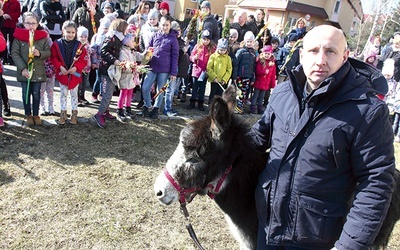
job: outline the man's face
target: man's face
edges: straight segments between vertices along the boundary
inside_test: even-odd
[[[241,12],[238,18],[238,23],[241,25],[245,24],[245,23],[247,19],[247,14],[246,12],[242,12],[242,14]]]
[[[332,26],[322,25],[311,30],[305,37],[303,41],[303,47],[300,51],[300,61],[303,66],[303,70],[307,78],[308,82],[314,86],[318,86],[324,80],[339,70],[340,68],[347,60],[349,53],[346,47],[346,40],[343,34],[337,29]]]
[[[208,15],[210,13],[210,9],[207,7],[201,7],[201,11],[204,15]]]

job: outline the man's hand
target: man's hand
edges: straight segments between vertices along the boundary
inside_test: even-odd
[[[61,65],[60,70],[61,74],[66,75],[68,74],[68,71],[62,66]]]
[[[72,67],[72,68],[68,70],[68,74],[74,74],[77,70],[77,68],[76,67]]]

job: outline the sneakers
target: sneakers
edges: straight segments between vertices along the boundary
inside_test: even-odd
[[[150,118],[153,119],[158,119],[158,109],[160,108],[154,107],[150,113]]]
[[[97,127],[104,128],[106,124],[105,121],[105,115],[98,112],[99,113],[95,113],[97,114],[93,117],[97,124],[99,126]]]
[[[168,116],[169,117],[174,117],[178,115],[178,113],[174,111],[170,110],[172,111],[164,111],[164,114]]]
[[[117,120],[123,123],[127,121],[127,117],[126,117],[123,109],[121,108],[119,108],[117,114]]]
[[[132,112],[131,107],[127,107],[126,106],[125,111],[126,118],[130,119],[134,119],[135,116]]]
[[[4,125],[4,121],[2,117],[0,117],[0,127],[3,127]]]
[[[116,118],[116,116],[110,115],[112,114],[108,111],[110,110],[107,110],[104,115],[106,119],[111,120],[115,120]]]

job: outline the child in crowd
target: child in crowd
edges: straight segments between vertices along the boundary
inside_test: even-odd
[[[159,29],[159,23],[158,25],[159,19],[159,12],[155,9],[151,9],[148,14],[146,23],[144,24],[140,30],[141,44],[141,51],[143,51],[147,48],[149,47],[149,43],[151,38]]]
[[[211,40],[211,32],[207,29],[202,31],[202,37],[199,43],[195,45],[191,54],[190,59],[193,64],[192,69],[193,84],[192,93],[188,109],[192,109],[195,107],[195,103],[198,102],[198,109],[203,112],[205,109],[203,105],[204,101],[207,78],[206,69],[209,58],[214,51],[215,53],[216,47]]]
[[[238,31],[235,29],[230,29],[230,35],[228,40],[229,42],[228,54],[231,58],[232,62],[232,73],[231,78],[232,80],[236,80],[237,76],[237,60],[235,56],[236,53],[240,46],[241,45],[237,42],[238,36]]]
[[[375,62],[377,57],[376,52],[372,51],[371,51],[367,54],[366,55],[366,56],[364,60],[364,62],[365,62],[370,65],[374,67],[376,67],[376,66]]]
[[[4,125],[4,121],[2,115],[2,110],[3,112],[2,105],[2,101],[3,103],[2,96],[2,88],[0,88],[0,127],[3,127]],[[4,51],[6,48],[6,42],[4,38],[4,37],[0,31],[0,52]],[[1,60],[0,61],[0,81],[4,81],[2,76],[3,70],[3,66]]]
[[[254,92],[251,100],[250,113],[255,114],[257,113],[260,114],[264,113],[264,106],[263,104],[265,96],[269,96],[266,98],[268,101],[270,93],[271,89],[275,87],[276,72],[275,59],[273,55],[273,49],[271,45],[267,45],[262,48],[259,60],[256,63],[256,78],[255,82],[253,86],[254,88]]]
[[[189,47],[185,41],[182,37],[182,31],[179,25],[175,20],[174,22],[178,25],[176,30],[178,31],[178,41],[179,49],[178,68],[177,81],[178,91],[179,89],[178,97],[180,98],[180,102],[186,102],[186,96],[188,92],[188,73],[190,62],[190,60],[188,52],[188,47]]]
[[[172,109],[172,104],[174,100],[175,92],[176,94],[179,86],[178,77],[175,79],[176,80],[171,80],[165,92],[165,101],[163,113],[169,117],[175,116],[178,115],[176,111]],[[177,77],[179,72],[179,52],[180,54],[179,47],[179,39],[181,30],[178,22],[172,20],[171,25],[171,30],[175,30],[177,32],[178,48],[178,68]],[[182,71],[181,74],[182,76]]]
[[[222,38],[218,40],[217,48],[216,52],[211,55],[207,64],[207,71],[208,77],[211,83],[211,88],[209,98],[209,102],[211,103],[214,96],[218,95],[222,96],[223,90],[225,89],[232,74],[232,61],[230,57],[227,52],[228,50],[228,39]]]
[[[115,119],[117,118],[109,113],[109,106],[112,98],[115,85],[108,75],[108,70],[111,65],[119,66],[120,62],[118,58],[119,58],[122,47],[122,40],[124,39],[127,32],[128,23],[122,19],[117,19],[112,21],[109,28],[110,29],[104,41],[103,45],[101,49],[101,59],[99,67],[99,72],[101,76],[102,84],[102,98],[97,112],[94,117],[94,119],[100,128],[104,128],[106,124],[105,119]]]
[[[155,48],[154,53],[149,63],[151,70],[147,72],[143,84],[143,88],[144,108],[142,114],[144,116],[149,116],[153,119],[158,119],[158,111],[161,105],[164,96],[161,94],[156,98],[153,109],[149,112],[151,106],[151,88],[154,82],[156,82],[157,92],[161,91],[167,82],[169,76],[170,78],[170,82],[174,82],[176,79],[178,68],[179,46],[177,37],[178,33],[177,30],[171,29],[172,17],[165,15],[160,18],[160,30],[154,34],[154,36],[150,39],[148,48]],[[172,110],[168,110],[165,112],[172,112]],[[172,103],[172,99],[169,99]]]
[[[278,75],[279,73],[278,80],[278,84],[286,80],[287,76],[286,70],[291,70],[293,69],[300,64],[299,48],[294,48],[293,54],[292,54],[291,58],[288,58],[288,56],[295,45],[298,39],[298,35],[292,33],[292,34],[289,35],[288,42],[281,48],[280,48],[276,61],[279,70]]]
[[[122,122],[126,122],[128,118],[129,119],[135,118],[131,108],[131,103],[133,92],[135,86],[139,85],[139,75],[136,69],[136,65],[137,61],[142,61],[143,55],[133,50],[136,46],[135,40],[135,36],[127,33],[122,41],[123,46],[118,60],[124,64],[124,66],[115,66],[120,68],[121,74],[119,81],[116,82],[120,90],[119,99],[118,98],[117,109],[118,107],[117,119]]]
[[[395,67],[395,63],[394,59],[390,58],[385,60],[382,69],[382,73],[386,79],[388,84],[388,92],[385,97],[387,103],[390,111],[394,113],[393,130],[396,142],[400,142],[400,83],[396,82],[393,77]]]
[[[101,62],[101,48],[105,39],[106,35],[107,32],[111,22],[108,18],[102,18],[100,21],[99,31],[92,38],[90,46],[91,50],[91,67],[96,70],[96,80],[93,86],[92,97],[92,102],[95,103],[99,103],[98,97],[100,93],[101,87],[101,80],[100,75],[98,70],[100,62]]]
[[[46,77],[44,61],[51,56],[50,47],[48,41],[49,37],[47,32],[38,24],[39,21],[37,15],[31,12],[25,12],[22,16],[23,28],[16,28],[14,34],[14,40],[11,52],[12,58],[17,68],[17,80],[21,82],[22,88],[22,100],[24,107],[24,112],[26,116],[26,125],[41,125],[42,122],[39,116],[40,94],[41,83],[46,81]],[[30,46],[31,39],[33,39],[33,46]],[[31,95],[33,100],[31,101]]]
[[[46,82],[42,82],[40,92],[40,114],[45,116],[50,115],[55,115],[54,108],[54,94],[55,78],[54,67],[51,62],[51,58],[47,58],[44,63],[46,72],[47,79]],[[47,112],[46,110],[45,99],[47,99]],[[50,39],[50,44],[52,43]],[[45,95],[46,92],[46,97]]]
[[[77,39],[84,47],[87,53],[84,59],[86,60],[86,66],[83,68],[81,77],[82,79],[81,83],[79,84],[78,91],[78,106],[80,107],[84,107],[82,106],[86,105],[90,103],[85,99],[85,88],[90,85],[89,82],[89,76],[91,68],[91,64],[90,55],[91,55],[90,46],[88,39],[88,35],[89,33],[88,29],[82,26],[79,26],[77,30]]]
[[[87,52],[83,44],[76,40],[77,26],[73,21],[65,21],[62,27],[63,37],[54,41],[51,47],[51,61],[55,68],[56,79],[59,83],[60,89],[60,102],[61,110],[59,122],[59,125],[64,125],[67,118],[67,104],[68,92],[69,90],[71,101],[71,107],[72,113],[70,122],[73,124],[78,124],[78,112],[77,108],[78,102],[78,87],[82,80],[81,76],[83,68],[87,65],[86,56]]]
[[[256,55],[253,48],[255,39],[254,34],[250,31],[245,33],[243,42],[245,47],[239,49],[236,53],[235,56],[238,63],[237,72],[237,76],[238,78],[236,83],[238,88],[238,98],[236,110],[238,113],[242,113],[244,111],[244,107],[245,99],[250,88],[250,85],[253,85],[255,80]]]

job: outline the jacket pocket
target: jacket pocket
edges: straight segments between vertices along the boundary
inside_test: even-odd
[[[256,205],[257,212],[260,223],[264,226],[267,224],[270,214],[270,201],[271,185],[271,181],[267,181],[265,182],[260,179],[256,187],[255,195]]]
[[[299,195],[297,201],[297,208],[295,216],[293,235],[293,241],[298,243],[307,244],[333,244],[339,237],[345,221],[345,216],[347,212],[346,204],[329,201],[324,201],[304,195]]]

